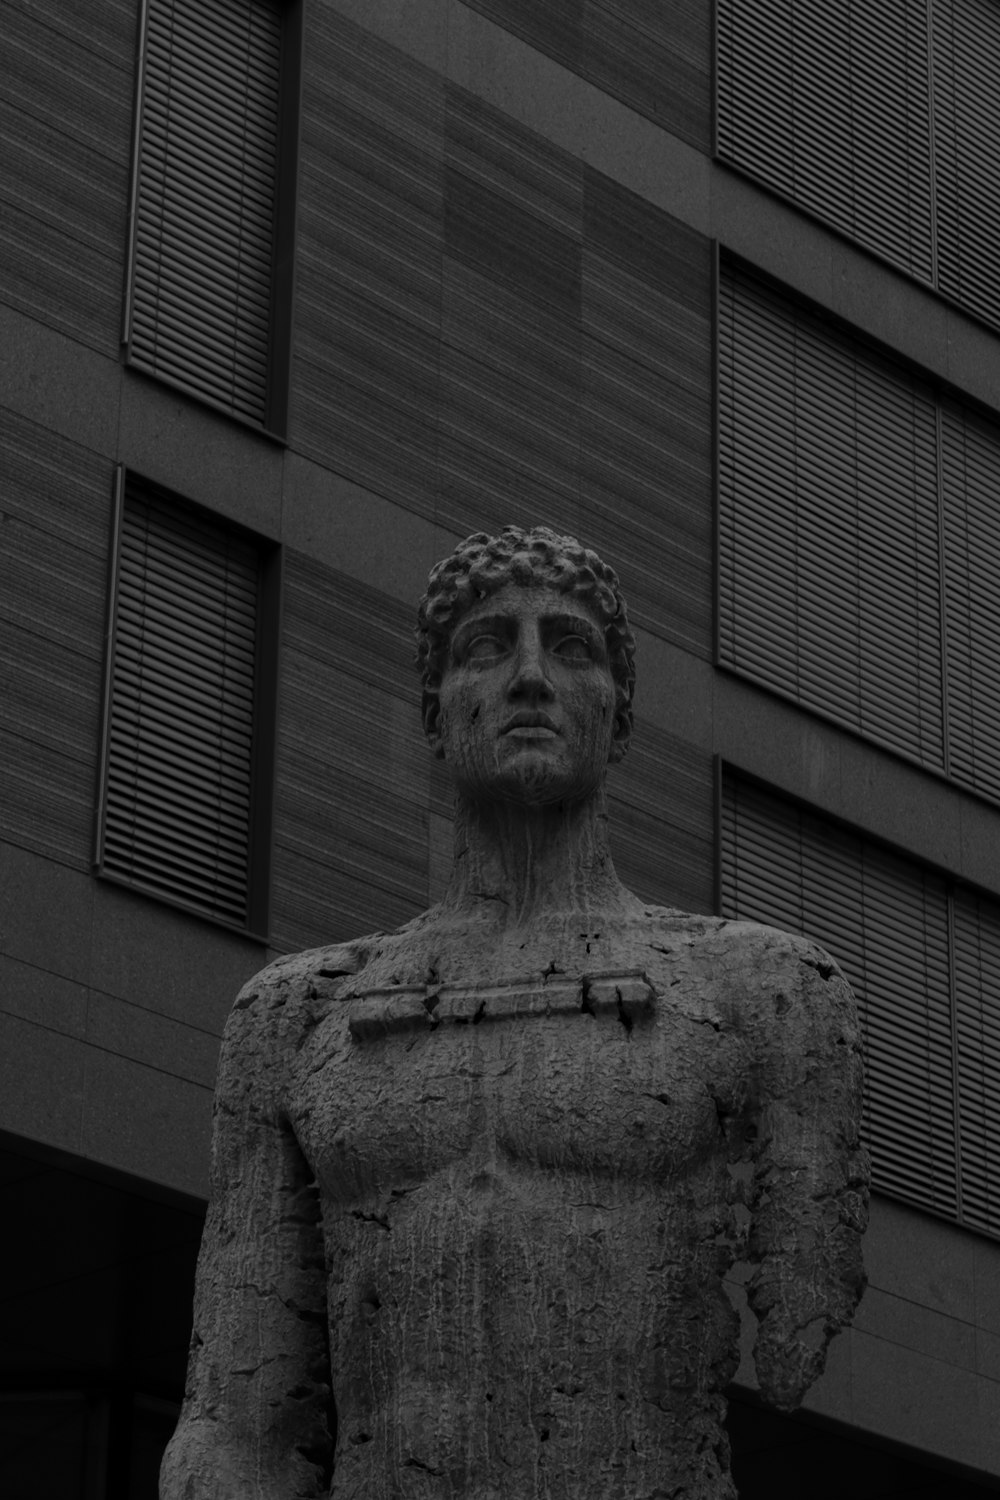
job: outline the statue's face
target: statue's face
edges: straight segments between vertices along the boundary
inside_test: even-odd
[[[428,733],[433,747],[448,761],[460,790],[474,800],[497,800],[537,805],[587,797],[599,787],[608,764],[624,751],[614,738],[616,693],[601,625],[584,605],[551,587],[509,584],[471,608],[456,622],[450,642],[449,661],[440,686],[438,718]]]

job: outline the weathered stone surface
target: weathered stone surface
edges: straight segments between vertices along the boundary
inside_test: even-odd
[[[618,883],[607,848],[602,779],[631,727],[621,650],[608,626],[624,612],[576,571],[553,586],[553,566],[567,549],[517,541],[506,579],[452,602],[445,669],[425,697],[425,725],[457,774],[456,876],[443,903],[399,931],[282,959],[241,992],[227,1030],[217,1091],[213,1201],[202,1250],[188,1401],[163,1471],[165,1498],[331,1496],[346,1500],[586,1500],[731,1497],[722,1393],[737,1367],[738,1322],[721,1283],[736,1258],[754,1263],[748,1296],[759,1321],[755,1360],[764,1398],[791,1409],[822,1368],[828,1337],[849,1319],[862,1287],[859,1241],[866,1208],[866,1161],[858,1143],[861,1057],[853,998],[838,968],[814,945],[770,929],[646,906]],[[509,578],[526,548],[544,564]]]

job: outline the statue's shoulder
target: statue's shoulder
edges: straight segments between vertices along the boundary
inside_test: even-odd
[[[361,972],[385,940],[384,934],[377,933],[347,942],[309,949],[280,957],[255,974],[242,988],[236,998],[227,1025],[224,1041],[230,1048],[280,1044],[297,1038],[303,1027],[312,1024],[317,1007],[327,1002],[339,979]]]
[[[707,958],[725,956],[748,963],[758,963],[770,968],[777,964],[802,964],[817,971],[823,979],[840,971],[833,958],[817,943],[806,937],[762,923],[715,916],[697,915],[670,908],[646,907],[645,913],[649,938],[684,946]]]
[[[264,1003],[284,1004],[306,990],[315,980],[357,973],[369,962],[372,953],[384,939],[384,934],[378,933],[343,943],[313,948],[281,956],[254,975],[240,990],[233,1009],[240,1010]]]
[[[772,983],[783,975],[793,976],[807,992],[835,980],[846,986],[846,980],[836,960],[817,942],[800,934],[753,921],[719,920],[718,941],[729,944],[738,952],[752,972],[756,972],[763,983]]]
[[[851,1029],[856,1025],[854,999],[849,984],[834,957],[810,938],[765,924],[712,916],[701,916],[663,908],[646,909],[646,942],[666,955],[675,973],[680,970],[719,1000],[742,1025],[774,1026],[793,1016]]]

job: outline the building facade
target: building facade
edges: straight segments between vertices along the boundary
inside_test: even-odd
[[[867,1130],[876,1175],[865,1302],[799,1417],[779,1418],[755,1405],[752,1368],[741,1368],[731,1424],[741,1494],[973,1495],[1000,1488],[1000,785],[1000,8],[999,0],[780,0],[754,7],[728,0],[421,0],[1,0],[8,60],[0,283],[3,365],[2,806],[0,810],[0,1163],[8,1225],[0,1335],[0,1485],[6,1494],[144,1499],[178,1408],[207,1171],[212,1085],[220,1030],[238,986],[277,954],[400,924],[440,894],[450,861],[449,793],[421,738],[411,622],[430,565],[470,531],[541,522],[580,536],[619,569],[639,639],[636,739],[611,785],[617,861],[624,881],[649,900],[802,929],[832,949],[860,995],[868,1056]]]

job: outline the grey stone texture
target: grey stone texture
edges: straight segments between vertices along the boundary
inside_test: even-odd
[[[200,1262],[187,1401],[161,1477],[163,1498],[331,1495],[350,1500],[600,1500],[611,1494],[731,1500],[724,1392],[739,1365],[740,1321],[723,1284],[738,1260],[747,1266],[758,1387],[770,1404],[791,1411],[823,1368],[828,1339],[850,1319],[863,1285],[860,1240],[867,1214],[867,1156],[857,1140],[861,1101],[860,1039],[852,994],[834,962],[811,943],[766,928],[646,905],[620,884],[609,856],[604,780],[631,734],[631,639],[615,578],[593,553],[543,530],[472,538],[435,571],[422,611],[425,733],[456,784],[455,864],[442,901],[396,930],[278,960],[243,988],[226,1028],[216,1096],[211,1205]]]

